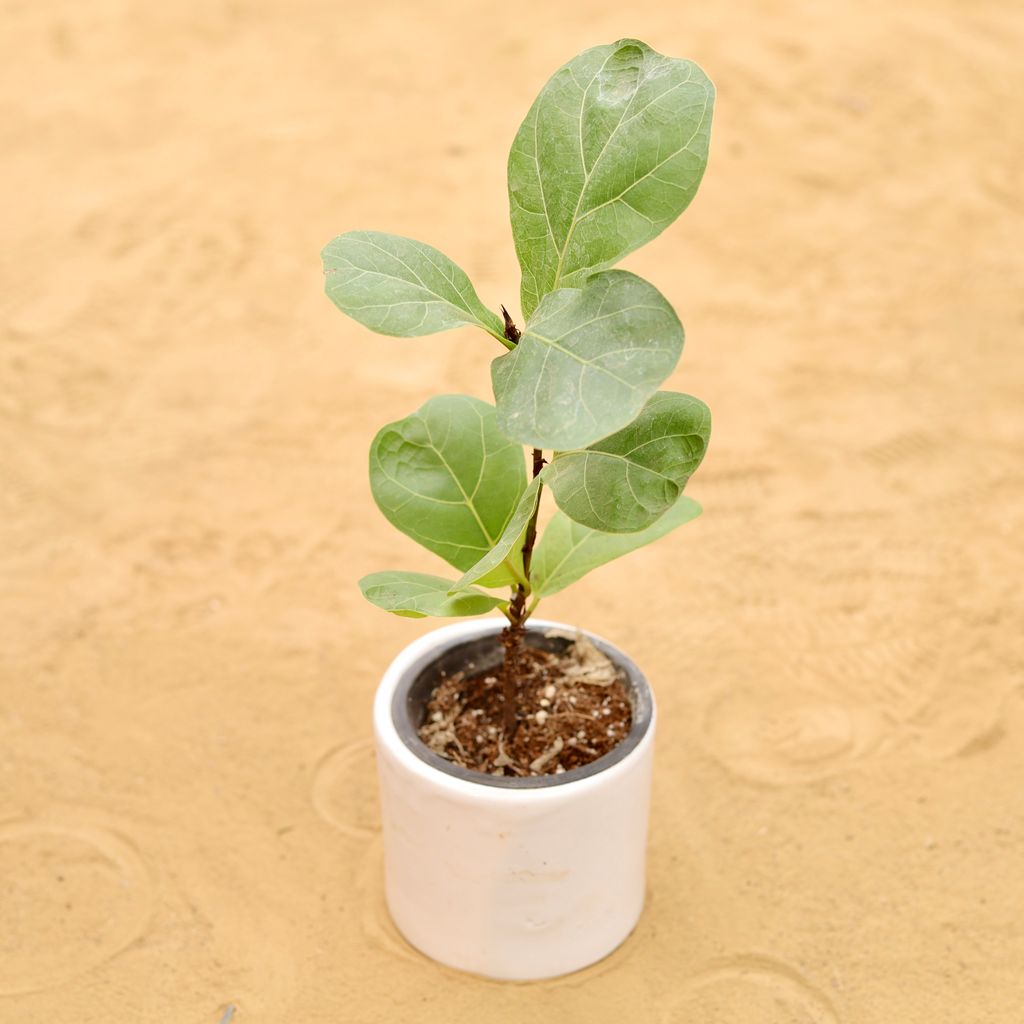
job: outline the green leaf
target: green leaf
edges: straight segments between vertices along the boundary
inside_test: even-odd
[[[704,403],[689,395],[661,391],[648,402],[634,423],[582,451],[557,452],[544,474],[560,509],[575,522],[603,532],[624,533],[646,529],[675,503],[686,482],[702,460],[710,434],[710,412]]]
[[[424,243],[399,236],[369,231],[353,231],[339,236],[329,243],[322,252],[326,294],[342,311],[376,332],[399,337],[421,336],[468,324],[475,324],[505,343],[502,321],[481,303],[467,275],[440,251]]]
[[[590,272],[608,267],[658,235],[679,216],[693,198],[706,167],[715,87],[692,61],[664,57],[637,40],[625,39],[581,52],[547,82],[528,113],[514,141],[508,162],[508,181],[513,232],[522,273],[521,296],[524,316],[528,319],[544,295],[560,288],[578,286]]]
[[[370,480],[372,493],[381,511],[394,526],[463,572],[490,552],[507,527],[527,483],[522,449],[497,431],[494,407],[469,396],[445,395],[432,398],[413,414],[381,429],[372,443],[370,453]],[[514,551],[507,560],[499,559],[494,572],[483,585],[500,586],[522,578],[522,559]]]
[[[683,329],[670,305],[652,284],[628,272],[615,270],[592,275],[581,288],[563,289],[546,296],[525,329],[516,348],[492,362],[492,382],[497,404],[498,426],[505,435],[533,447],[558,450],[583,447],[630,423],[676,365],[683,346]]]
[[[697,517],[701,511],[700,504],[682,494],[671,508],[646,529],[631,533],[608,534],[591,529],[573,521],[561,511],[555,512],[534,552],[531,568],[531,582],[534,594],[542,597],[556,593],[596,568],[658,539],[679,526]]]
[[[532,481],[521,497],[514,513],[492,550],[487,553],[461,577],[455,585],[455,590],[463,589],[471,584],[479,582],[485,585],[493,585],[483,581],[493,578],[493,574],[512,557],[518,557],[518,565],[522,565],[521,554],[522,540],[526,527],[538,504],[542,474]]]
[[[411,572],[387,571],[370,574],[359,581],[360,590],[370,602],[397,615],[416,618],[429,616],[450,617],[479,615],[507,604],[505,600],[487,594],[474,588],[450,593],[452,586],[451,581],[431,575]]]

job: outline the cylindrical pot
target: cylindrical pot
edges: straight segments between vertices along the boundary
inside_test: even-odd
[[[500,778],[463,769],[432,752],[417,736],[426,701],[442,670],[449,674],[472,663],[473,672],[499,664],[501,620],[478,620],[437,629],[408,646],[387,669],[376,694],[374,717],[384,839],[386,900],[395,925],[413,946],[443,964],[496,979],[527,980],[556,976],[584,968],[609,954],[630,934],[642,910],[645,888],[645,854],[655,720],[654,702],[646,680],[630,659],[606,641],[589,633],[584,634],[625,672],[634,718],[630,733],[616,748],[591,764],[556,775]],[[553,649],[568,641],[545,635],[552,631],[573,635],[574,628],[544,621],[529,623],[528,643]]]

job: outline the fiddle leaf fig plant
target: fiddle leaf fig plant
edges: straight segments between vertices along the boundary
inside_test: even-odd
[[[350,231],[332,240],[322,251],[327,296],[346,314],[378,333],[409,339],[467,325],[483,330],[506,349],[491,364],[494,405],[466,395],[439,395],[376,434],[370,449],[370,485],[379,508],[394,526],[448,563],[452,571],[445,577],[400,571],[375,572],[359,582],[366,599],[394,614],[411,617],[480,615],[499,609],[507,618],[503,680],[506,705],[513,705],[524,625],[542,597],[558,592],[599,566],[655,540],[700,514],[700,505],[681,492],[703,458],[710,434],[710,410],[693,396],[660,390],[681,356],[685,333],[671,305],[653,284],[614,265],[664,230],[690,204],[706,168],[714,86],[694,62],[660,55],[638,40],[626,39],[584,51],[556,72],[540,92],[513,141],[507,169],[513,239],[521,270],[522,329],[502,305],[500,315],[482,302],[465,272],[439,250],[419,241],[373,231]],[[538,540],[539,513],[545,488],[558,506]]]

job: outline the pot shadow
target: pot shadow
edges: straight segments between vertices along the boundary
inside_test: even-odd
[[[418,951],[406,941],[392,921],[386,903],[384,889],[383,838],[378,835],[369,843],[359,869],[356,886],[360,902],[360,925],[367,940],[376,948],[405,962],[432,969],[439,966]],[[452,970],[441,966],[445,970]]]

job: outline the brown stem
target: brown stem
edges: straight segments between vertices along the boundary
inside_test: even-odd
[[[523,667],[525,623],[529,615],[527,604],[532,556],[536,538],[540,499],[539,492],[537,504],[527,526],[522,550],[525,585],[521,583],[515,587],[508,609],[509,625],[502,631],[501,638],[504,649],[502,672],[503,708],[503,722],[506,739],[511,741],[517,727],[518,689]],[[516,345],[522,335],[506,309],[501,307],[505,325],[504,332],[506,339]],[[532,474],[535,479],[542,470],[545,463],[542,450],[534,448],[532,454]]]
[[[517,584],[508,608],[509,625],[502,631],[501,638],[504,649],[502,676],[503,680],[504,731],[510,741],[517,727],[518,684],[522,674],[522,662],[524,647],[525,623],[530,614],[526,606],[528,590],[523,584]],[[538,494],[537,504],[527,526],[522,549],[524,576],[529,583],[533,549],[535,544],[540,503]],[[545,461],[541,449],[533,449],[532,471],[535,479],[542,471]]]
[[[502,630],[501,639],[504,649],[502,672],[503,717],[503,730],[507,741],[512,741],[517,725],[518,682],[520,676],[524,629],[522,622],[525,601],[523,597],[524,588],[520,585],[509,607],[510,624]]]

